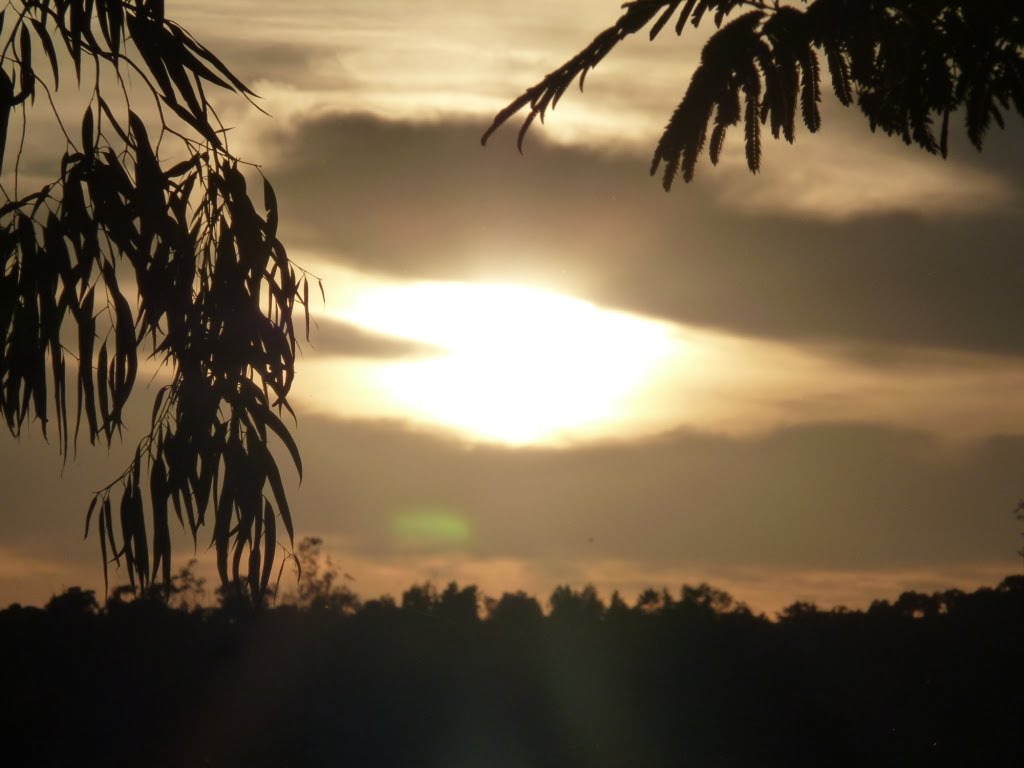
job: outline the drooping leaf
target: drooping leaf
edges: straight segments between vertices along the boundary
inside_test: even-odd
[[[109,446],[111,439],[111,413],[108,398],[108,369],[107,348],[105,340],[101,345],[97,363],[96,376],[97,391],[98,395],[99,415],[102,429],[106,436]]]
[[[93,317],[93,290],[90,289],[81,305],[81,313],[78,319],[79,341],[79,404],[84,406],[89,432],[90,443],[94,442],[98,432],[93,373],[93,353],[95,337],[95,321]]]
[[[120,522],[122,541],[121,547],[117,551],[125,557],[127,569],[132,590],[136,590],[136,576],[137,572],[134,546],[136,542],[135,531],[135,507],[133,501],[133,488],[132,484],[125,484],[123,491],[120,506]]]
[[[752,87],[745,91],[745,150],[748,167],[751,172],[756,173],[760,168],[761,157],[760,122],[758,112],[758,101],[756,92]]]
[[[278,223],[278,208],[277,199],[273,189],[268,179],[264,178],[264,206],[267,214],[266,221],[268,238],[276,238]]]
[[[0,173],[2,173],[6,154],[6,140],[10,115],[15,103],[13,82],[4,69],[0,66]]]
[[[853,92],[849,67],[845,56],[839,45],[830,45],[825,48],[827,61],[835,94],[838,99],[843,106],[850,106],[853,102]]]
[[[158,460],[153,465],[150,476],[150,489],[154,530],[153,535],[153,566],[151,580],[155,582],[159,571],[162,575],[164,584],[169,585],[171,581],[171,543],[168,516],[168,504],[169,496],[165,468],[163,462]]]
[[[92,155],[95,148],[94,125],[94,120],[91,106],[85,110],[83,117],[81,132],[82,142],[82,150],[85,155]]]
[[[86,517],[84,538],[88,539],[89,530],[92,517],[100,497],[94,496],[88,508]]]
[[[274,511],[269,502],[265,502],[264,507],[263,525],[264,529],[264,553],[261,572],[259,593],[264,594],[268,588],[275,556],[276,544],[276,524]]]
[[[813,49],[808,49],[801,62],[802,66],[801,93],[801,113],[805,124],[809,131],[813,133],[817,132],[821,126],[821,118],[819,109],[820,95],[820,72],[816,54]]]
[[[23,94],[34,94],[34,85],[35,75],[32,66],[32,54],[31,35],[29,31],[29,26],[23,23],[21,26],[20,37],[20,71],[21,75],[20,82]]]

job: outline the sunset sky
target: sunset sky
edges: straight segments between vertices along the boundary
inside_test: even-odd
[[[721,166],[699,163],[695,182],[666,192],[647,174],[651,152],[698,59],[702,34],[631,40],[588,76],[586,92],[571,91],[517,153],[515,120],[481,148],[480,137],[496,111],[569,57],[618,16],[619,0],[447,0],[169,1],[167,12],[205,43],[259,94],[267,118],[237,99],[221,101],[233,151],[263,167],[281,202],[281,236],[293,260],[323,280],[327,302],[314,304],[315,328],[298,362],[293,401],[306,474],[290,483],[298,537],[320,535],[359,595],[395,594],[420,581],[477,583],[488,595],[518,588],[545,597],[557,583],[595,584],[603,595],[706,581],[769,613],[797,599],[856,606],[909,589],[973,588],[1021,570],[1021,527],[1012,513],[1024,490],[1024,132],[1020,119],[991,134],[981,155],[957,132],[947,162],[868,130],[864,118],[826,93],[822,133],[766,144],[761,174],[747,172],[739,134],[729,136]],[[58,450],[36,431],[19,441],[0,435],[0,603],[39,603],[70,585],[103,589],[98,545],[81,537],[89,492],[115,478],[146,425],[151,390],[141,382],[125,448],[111,453],[84,445],[63,470]],[[179,537],[181,562],[191,555],[191,542]]]

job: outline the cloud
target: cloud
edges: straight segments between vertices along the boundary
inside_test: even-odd
[[[305,431],[307,472],[296,497],[306,529],[345,536],[350,548],[368,558],[457,553],[470,558],[527,560],[548,567],[558,562],[619,560],[644,563],[646,568],[783,567],[798,569],[851,569],[936,568],[966,562],[1012,563],[1018,543],[1012,510],[1020,491],[1019,467],[1024,463],[1024,438],[1005,438],[952,447],[923,434],[872,426],[815,426],[786,430],[749,440],[678,431],[639,443],[606,443],[571,449],[510,449],[465,443],[427,433],[411,433],[397,424],[324,421],[315,432]],[[394,534],[393,521],[419,514],[456,520],[467,533],[458,543],[425,541],[416,544]]]
[[[595,34],[614,21],[616,10],[587,2],[450,2],[439,8],[405,0],[335,4],[265,2],[180,5],[183,22],[194,27],[265,96],[264,106],[286,124],[313,114],[370,114],[382,119],[415,123],[468,119],[486,125],[497,111],[584,46]],[[1013,205],[1019,200],[1019,184],[1004,162],[978,162],[963,136],[960,116],[953,116],[952,159],[945,163],[885,136],[868,134],[866,118],[855,108],[843,108],[829,94],[822,105],[824,130],[815,137],[800,129],[795,147],[767,140],[762,173],[754,179],[745,171],[740,128],[727,141],[722,170],[701,162],[700,185],[729,209],[783,213],[811,218],[842,219],[895,211],[924,215],[960,214]],[[631,153],[643,168],[666,119],[681,98],[711,27],[688,31],[680,38],[667,33],[650,43],[643,34],[623,41],[589,78],[586,96],[571,90],[530,138],[560,144]],[[1021,127],[1013,122],[1009,141],[990,138],[989,155],[1011,156]],[[246,134],[252,115],[230,106],[229,122]],[[272,140],[244,147],[264,160],[276,150]],[[511,144],[521,116],[493,140]],[[236,27],[237,12],[252,19],[243,33]]]
[[[568,449],[512,449],[469,443],[387,422],[340,422],[299,411],[299,436],[305,464],[304,481],[289,490],[298,536],[325,535],[340,567],[357,577],[355,588],[363,595],[399,590],[420,579],[475,581],[491,591],[526,587],[542,596],[556,583],[593,581],[606,590],[707,580],[762,608],[804,597],[847,603],[865,597],[885,579],[885,591],[951,585],[967,573],[972,584],[1018,568],[1019,525],[1011,513],[1021,493],[1020,467],[1024,465],[1024,438],[1017,436],[950,445],[921,433],[867,425],[815,425],[745,439],[680,430],[636,443],[611,441]],[[123,457],[85,448],[61,479],[59,457],[39,440],[20,444],[7,437],[0,444],[7,485],[0,515],[0,533],[7,567],[0,570],[0,601],[39,599],[72,584],[103,589],[96,540],[82,540],[84,508],[99,479],[112,479]],[[191,541],[179,532],[174,545],[182,558],[193,553]],[[420,535],[440,522],[449,536]],[[913,581],[907,574],[928,572],[935,578]]]
[[[439,350],[427,344],[415,342],[371,332],[351,324],[324,317],[317,317],[317,329],[311,332],[310,345],[320,355],[380,359],[422,357],[438,354]]]
[[[970,349],[1018,355],[1024,353],[1018,288],[1024,278],[1024,263],[1016,255],[1021,213],[1003,210],[940,217],[890,213],[844,221],[809,220],[732,208],[717,201],[719,176],[664,194],[635,157],[535,143],[524,158],[505,142],[481,150],[478,144],[480,124],[398,124],[360,116],[326,116],[290,127],[281,134],[282,158],[269,172],[282,203],[285,240],[322,253],[333,253],[358,269],[412,277],[532,283],[629,310],[748,335],[858,345],[914,345]]]

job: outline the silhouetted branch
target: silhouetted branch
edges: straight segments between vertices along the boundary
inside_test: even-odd
[[[142,437],[129,468],[94,496],[87,514],[86,535],[96,517],[103,565],[125,563],[132,586],[145,587],[156,578],[171,587],[171,512],[196,542],[209,514],[220,577],[225,583],[245,578],[255,597],[267,591],[278,542],[279,521],[292,541],[292,520],[279,467],[269,448],[270,439],[281,442],[301,477],[302,463],[295,442],[280,416],[289,406],[297,339],[293,318],[297,305],[308,311],[309,276],[292,265],[277,235],[278,208],[272,185],[262,178],[260,203],[250,195],[241,161],[228,150],[224,130],[205,90],[212,85],[253,101],[254,94],[216,55],[164,15],[162,0],[17,0],[7,6],[0,55],[0,171],[13,112],[26,113],[41,85],[66,142],[57,177],[36,193],[17,195],[18,166],[13,171],[15,193],[0,197],[0,413],[14,436],[31,420],[38,420],[45,436],[52,420],[65,459],[83,427],[90,443],[110,443],[123,431],[123,415],[141,369],[140,351],[170,372],[170,382],[158,390],[148,433]],[[89,102],[73,130],[56,107],[51,93],[69,86],[84,90]],[[129,72],[153,101],[160,118],[150,127],[140,118],[125,79]],[[74,65],[74,79],[62,71],[63,55]],[[68,412],[69,388],[75,399],[73,415]]]
[[[624,39],[648,26],[653,40],[675,15],[677,35],[689,22],[696,28],[705,17],[712,17],[717,30],[708,40],[684,96],[671,117],[656,147],[651,166],[652,176],[663,164],[662,181],[667,191],[680,170],[685,182],[691,181],[711,127],[710,158],[717,165],[728,128],[743,122],[747,166],[756,174],[761,162],[760,125],[769,125],[773,137],[794,141],[796,112],[812,134],[821,128],[820,101],[823,56],[833,92],[844,107],[856,102],[871,127],[946,158],[951,115],[962,112],[968,138],[979,150],[992,123],[1003,128],[1008,111],[1024,115],[1024,8],[1020,2],[981,3],[970,0],[886,0],[858,2],[847,0],[812,0],[801,5],[738,0],[639,0],[626,4],[618,22],[598,35],[586,48],[498,112],[482,139],[482,143],[515,114],[527,110],[516,141],[520,149],[530,125],[554,106],[577,78],[582,89],[586,75]]]

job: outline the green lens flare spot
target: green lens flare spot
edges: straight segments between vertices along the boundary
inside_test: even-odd
[[[470,535],[470,527],[468,522],[460,516],[451,512],[431,510],[413,512],[399,515],[392,522],[392,530],[396,537],[409,542],[424,544],[456,544],[466,541]]]

